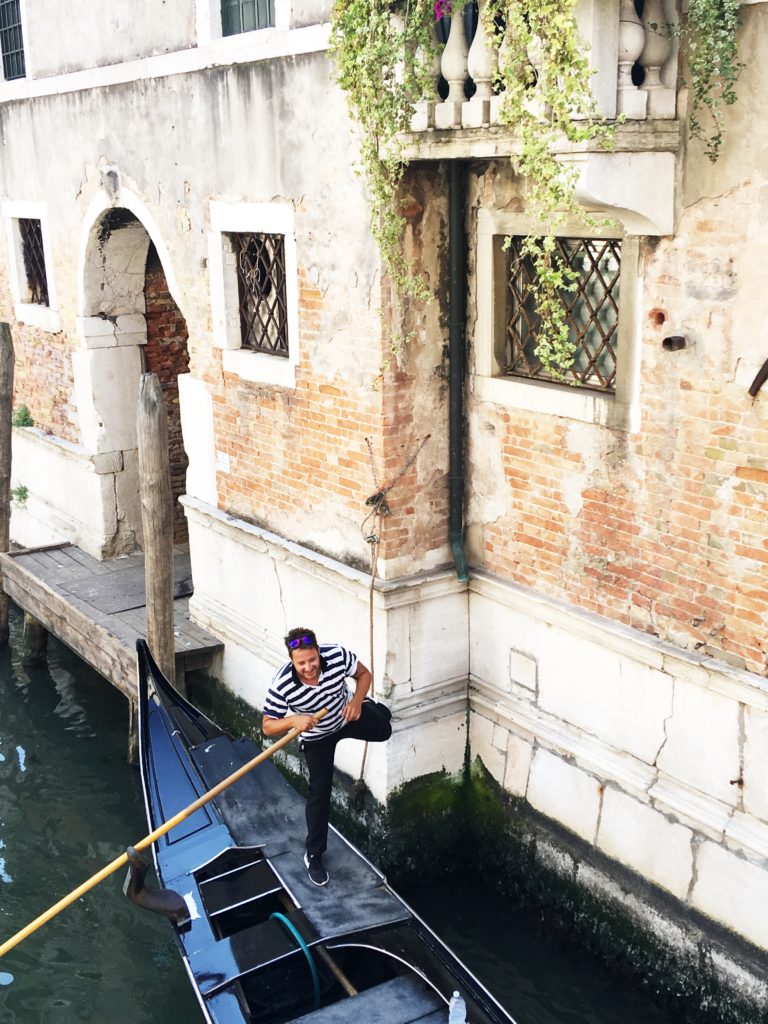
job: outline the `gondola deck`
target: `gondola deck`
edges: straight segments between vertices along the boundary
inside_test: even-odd
[[[514,1024],[511,1018],[459,961],[389,887],[383,875],[333,827],[325,859],[332,881],[321,889],[310,882],[302,859],[305,833],[304,800],[266,760],[158,840],[153,849],[160,884],[184,897],[190,920],[174,927],[180,950],[207,1022],[218,1024],[446,1024],[451,991],[458,989],[466,1000],[470,1024]],[[259,753],[250,741],[232,739],[190,705],[163,679],[143,642],[139,642],[141,768],[149,825],[154,829]]]

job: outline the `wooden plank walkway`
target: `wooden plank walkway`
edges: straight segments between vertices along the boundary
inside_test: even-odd
[[[145,558],[142,553],[100,562],[70,543],[0,554],[4,588],[9,597],[128,697],[137,696],[135,640],[146,635],[146,613],[143,575]],[[223,649],[223,643],[191,622],[189,618],[189,595],[191,591],[191,576],[188,550],[182,549],[174,552],[174,624],[177,674],[210,666],[214,654]]]

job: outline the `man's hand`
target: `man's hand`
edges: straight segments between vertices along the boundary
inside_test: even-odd
[[[361,715],[362,699],[358,700],[355,695],[347,704],[344,708],[342,714],[347,723],[357,721]]]
[[[293,721],[292,722],[291,728],[298,728],[303,732],[308,731],[315,727],[318,723],[319,719],[313,715],[306,714],[308,715],[296,715],[292,716]]]
[[[320,720],[315,715],[290,715],[280,719],[271,718],[267,716],[263,716],[263,729],[264,735],[268,737],[279,736],[286,733],[292,729],[297,728],[303,732],[308,731],[316,726]]]

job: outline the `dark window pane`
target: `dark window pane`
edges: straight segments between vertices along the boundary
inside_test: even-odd
[[[45,306],[49,305],[41,222],[34,219],[19,219],[18,223],[22,246],[22,253],[28,291],[27,302]]]
[[[6,81],[26,76],[23,44],[19,0],[0,0],[0,48],[2,52],[3,74]]]
[[[565,312],[570,341],[575,345],[573,363],[565,372],[565,380],[572,384],[607,392],[615,391],[618,333],[621,241],[614,239],[586,239],[558,238],[554,258],[576,273],[575,290],[560,292],[560,298]],[[512,237],[508,253],[506,339],[506,363],[503,372],[510,375],[546,380],[553,378],[539,362],[536,352],[541,321],[530,287],[536,277],[533,261],[522,249],[523,238]]]
[[[222,31],[225,36],[274,26],[274,13],[272,0],[221,0],[222,6]]]
[[[236,258],[242,347],[283,357],[288,356],[285,254],[284,236],[264,233],[237,233],[228,236]]]

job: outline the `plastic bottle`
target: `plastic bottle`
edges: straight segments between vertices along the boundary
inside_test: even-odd
[[[448,1024],[467,1024],[466,1019],[466,1005],[464,1000],[458,991],[454,991],[451,999],[449,1003],[449,1007]]]

